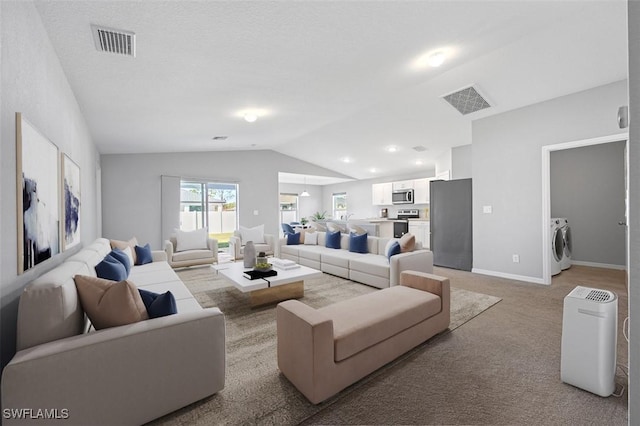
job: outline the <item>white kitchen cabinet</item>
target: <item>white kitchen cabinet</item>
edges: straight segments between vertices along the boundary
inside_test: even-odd
[[[442,172],[437,174],[435,178],[435,179],[440,180],[447,180],[447,181],[451,179],[451,175],[450,170],[446,170]]]
[[[414,204],[429,204],[429,191],[431,178],[423,178],[421,179],[416,179],[412,182],[414,182]]]
[[[414,180],[403,180],[405,181],[401,181],[393,182],[392,187],[393,190],[413,189],[414,187]]]
[[[430,221],[421,221],[409,220],[409,232],[415,236],[416,242],[420,242],[423,248],[428,249],[430,248]]]
[[[372,184],[372,205],[392,205],[392,184],[393,183],[389,182],[384,183]]]

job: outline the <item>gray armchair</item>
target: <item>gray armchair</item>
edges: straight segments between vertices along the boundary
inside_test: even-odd
[[[233,256],[235,260],[243,259],[245,240],[243,243],[240,231],[236,230],[230,239],[229,244],[229,254]],[[256,254],[263,251],[267,256],[271,255],[275,255],[276,243],[276,236],[269,234],[264,234],[264,243],[254,243]]]
[[[166,240],[164,244],[165,251],[167,255],[167,261],[172,268],[176,268],[183,267],[216,263],[218,260],[218,239],[208,238],[207,243],[208,249],[204,249],[188,250],[176,252],[177,241],[175,235],[172,235],[169,240]]]

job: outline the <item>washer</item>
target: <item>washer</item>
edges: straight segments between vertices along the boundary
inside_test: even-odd
[[[562,270],[561,263],[564,251],[564,245],[563,241],[562,232],[559,219],[550,219],[551,244],[550,267],[552,276],[559,274]]]
[[[568,223],[568,218],[559,218],[560,223],[560,227],[562,231],[563,239],[563,256],[561,262],[561,269],[565,270],[570,268],[572,264],[572,244],[571,229]]]

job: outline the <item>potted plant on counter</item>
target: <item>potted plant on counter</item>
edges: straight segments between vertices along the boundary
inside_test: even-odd
[[[321,212],[323,213],[317,212],[312,215],[312,219],[317,222],[317,221],[326,219],[326,211]]]

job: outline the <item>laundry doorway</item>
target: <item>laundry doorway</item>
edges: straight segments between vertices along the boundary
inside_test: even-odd
[[[571,259],[572,264],[625,270],[628,263],[628,230],[626,226],[626,220],[628,208],[628,192],[627,188],[628,172],[626,149],[628,134],[619,134],[604,137],[546,146],[542,148],[543,184],[543,248],[543,277],[546,284],[551,284],[551,277],[559,272],[553,254],[553,238],[551,218],[562,220],[566,219],[570,227],[572,244]]]

